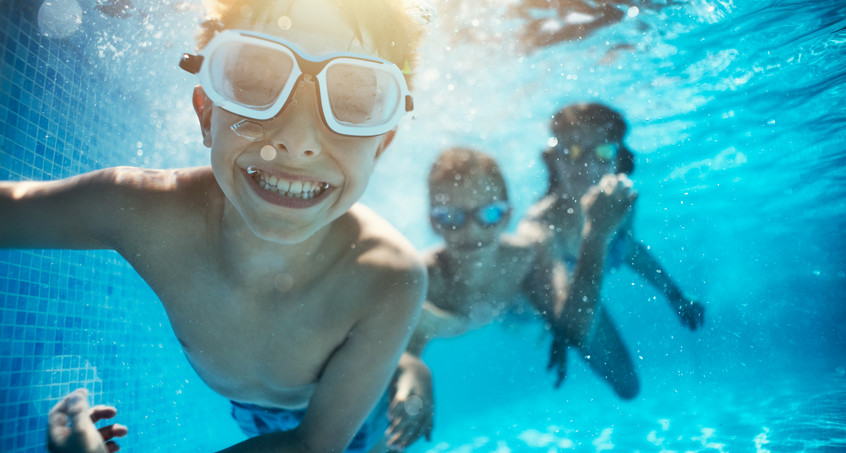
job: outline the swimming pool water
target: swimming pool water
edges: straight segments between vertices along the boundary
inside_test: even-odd
[[[514,45],[515,21],[501,19],[507,1],[464,0],[436,3],[439,14],[425,45],[416,85],[414,117],[404,122],[394,144],[382,158],[363,200],[400,228],[421,250],[437,243],[426,218],[425,176],[436,155],[447,145],[472,145],[495,156],[504,170],[518,218],[545,189],[546,177],[539,156],[546,143],[548,117],[565,104],[582,100],[605,102],[623,112],[631,125],[627,143],[637,156],[634,180],[640,193],[635,229],[682,287],[708,303],[704,330],[685,332],[658,295],[624,269],[607,277],[604,299],[636,361],[643,391],[635,401],[623,402],[574,358],[562,389],[552,390],[553,376],[544,371],[549,338],[535,322],[501,322],[459,339],[434,342],[424,356],[434,372],[437,402],[434,441],[417,443],[410,451],[772,451],[836,451],[846,448],[846,306],[843,227],[846,208],[846,5],[839,1],[734,3],[729,1],[642,2],[637,13],[582,40],[528,52]],[[214,450],[241,439],[225,401],[201,383],[183,356],[154,294],[114,252],[0,251],[0,452],[41,451],[46,410],[67,390],[85,384],[96,400],[118,405],[120,422],[132,428],[123,451]],[[198,2],[136,2],[131,16],[122,20],[98,13],[93,0],[78,1],[82,12],[77,31],[62,39],[40,36],[37,2],[17,0],[0,4],[0,146],[0,179],[53,179],[111,165],[172,166],[202,165],[206,160],[188,98],[194,81],[175,66],[181,52],[191,49],[192,30],[199,20]]]

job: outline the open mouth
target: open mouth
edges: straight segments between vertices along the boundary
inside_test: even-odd
[[[328,183],[320,181],[299,180],[289,179],[263,171],[257,167],[251,166],[246,169],[247,177],[253,182],[260,195],[265,199],[276,204],[299,207],[315,204],[332,187]]]

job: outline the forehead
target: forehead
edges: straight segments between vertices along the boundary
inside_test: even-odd
[[[464,207],[474,207],[494,201],[504,199],[506,188],[498,179],[478,169],[451,181],[447,180],[434,182],[430,188],[431,200],[433,204],[447,204]]]
[[[295,44],[308,53],[314,55],[318,55],[340,51],[356,52],[376,56],[375,48],[366,31],[362,30],[362,41],[358,38],[350,23],[350,19],[344,15],[336,4],[328,0],[280,0],[263,3],[260,9],[242,8],[241,14],[230,24],[230,28],[251,30],[281,37]]]
[[[558,138],[566,143],[583,143],[587,144],[602,143],[612,140],[614,137],[610,125],[593,126],[595,125],[580,124],[569,128],[561,133]]]

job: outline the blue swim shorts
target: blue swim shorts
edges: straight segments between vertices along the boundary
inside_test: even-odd
[[[296,428],[300,423],[305,414],[305,409],[295,410],[272,408],[267,408],[260,406],[232,401],[232,416],[239,425],[243,433],[250,437],[275,432],[286,431]],[[380,400],[373,411],[356,434],[345,451],[349,453],[362,453],[367,452],[371,449],[381,440],[388,426],[387,412],[388,408],[388,397],[387,392]]]

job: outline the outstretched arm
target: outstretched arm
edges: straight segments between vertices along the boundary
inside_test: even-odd
[[[133,243],[143,242],[172,229],[161,225],[179,216],[179,210],[166,210],[172,197],[165,196],[181,181],[206,179],[211,177],[210,169],[152,170],[129,167],[115,167],[95,171],[64,179],[52,181],[0,181],[0,210],[4,218],[0,225],[0,248],[119,249]]]
[[[631,266],[633,270],[662,292],[668,300],[673,310],[678,316],[683,325],[691,330],[695,330],[704,324],[704,305],[685,296],[678,286],[644,244],[631,239],[626,261]]]

